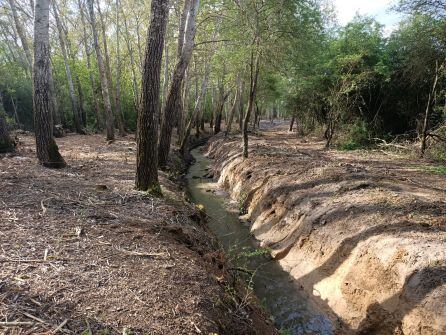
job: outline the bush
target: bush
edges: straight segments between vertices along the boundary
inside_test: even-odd
[[[344,142],[342,142],[339,146],[341,150],[354,150],[370,146],[371,142],[371,135],[369,130],[365,122],[359,121],[352,125],[349,132],[347,137]]]

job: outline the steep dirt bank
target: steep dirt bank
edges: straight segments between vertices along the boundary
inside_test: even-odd
[[[49,170],[37,165],[33,138],[29,135],[19,135],[21,142],[15,155],[0,156],[0,334],[41,334],[45,333],[100,334],[275,334],[275,330],[259,310],[248,305],[229,289],[232,280],[226,271],[224,256],[195,209],[184,202],[178,187],[163,174],[162,181],[165,199],[158,199],[133,190],[135,162],[135,145],[130,136],[107,146],[102,136],[68,136],[59,140],[61,152],[70,166],[61,170]]]
[[[340,334],[356,333],[363,334],[446,334],[446,177],[425,172],[426,164],[376,152],[350,152],[322,151],[323,143],[313,142],[305,143],[286,131],[284,127],[270,129],[250,139],[250,158],[242,159],[240,137],[216,137],[208,144],[208,153],[214,160],[214,174],[246,213],[245,218],[252,223],[251,232],[265,247],[269,247],[284,269],[290,272],[299,286],[309,294],[338,320]]]

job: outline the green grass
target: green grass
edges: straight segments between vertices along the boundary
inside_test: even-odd
[[[425,171],[430,172],[441,175],[446,175],[446,166],[432,166],[428,167],[422,167],[421,170]]]

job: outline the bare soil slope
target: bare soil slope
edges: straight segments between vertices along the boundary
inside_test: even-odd
[[[135,143],[129,138],[107,145],[102,136],[68,136],[58,141],[62,154],[71,166],[61,170],[48,170],[36,164],[33,138],[29,135],[22,135],[17,154],[0,157],[0,334],[48,334],[52,333],[91,334],[271,334],[275,332],[269,323],[263,321],[265,315],[238,300],[237,296],[227,294],[225,290],[230,280],[225,272],[224,256],[195,210],[183,202],[176,185],[163,176],[162,181],[166,199],[157,199],[133,190],[135,161]]]
[[[213,169],[222,186],[226,187],[247,213],[244,218],[252,222],[251,232],[265,247],[269,247],[282,266],[295,278],[296,284],[311,295],[330,313],[338,324],[340,334],[356,333],[363,334],[446,334],[446,177],[427,172],[428,164],[378,152],[357,151],[353,152],[324,151],[322,142],[299,140],[295,134],[288,133],[284,126],[268,129],[260,135],[250,137],[250,155],[248,159],[241,158],[240,138],[219,136],[209,143],[208,152],[215,161]]]

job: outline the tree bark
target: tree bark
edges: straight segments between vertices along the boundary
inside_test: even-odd
[[[34,120],[36,143],[36,150],[39,163],[46,167],[53,168],[61,168],[67,165],[60,154],[56,143],[53,136],[53,129],[52,118],[50,106],[51,93],[49,86],[50,70],[49,18],[49,0],[37,0],[35,8],[34,37],[34,64],[33,87],[34,93],[33,98]]]
[[[120,5],[120,1],[116,0],[116,59],[116,85],[115,106],[116,114],[118,122],[119,132],[121,136],[126,136],[125,126],[121,108],[121,68],[120,45],[120,24],[119,17],[120,9],[119,11]]]
[[[104,63],[101,50],[99,46],[98,36],[96,28],[96,23],[93,4],[95,0],[87,0],[88,4],[93,36],[93,40],[96,53],[100,76],[102,92],[103,99],[104,103],[104,107],[106,118],[106,125],[107,135],[106,137],[108,141],[114,141],[114,118],[113,113],[111,108],[109,91],[108,86],[108,82]]]
[[[124,19],[124,25],[126,36],[126,44],[129,55],[131,68],[134,94],[134,101],[135,109],[138,110],[139,108],[140,93],[139,92],[138,83],[136,73],[135,59],[134,58],[133,49],[131,45],[131,41],[129,32],[128,27],[127,19],[125,15],[124,11],[122,12]]]
[[[253,44],[251,53],[250,70],[251,75],[250,84],[250,92],[247,109],[243,124],[243,157],[248,159],[248,126],[251,114],[254,107],[254,103],[256,95],[259,70],[259,64],[260,56],[258,48],[255,48],[256,45],[258,47],[259,40],[258,37],[256,37]],[[256,52],[256,56],[254,55]]]
[[[73,118],[75,130],[78,134],[86,134],[82,127],[82,119],[80,113],[78,101],[77,97],[75,93],[71,70],[67,53],[67,48],[64,37],[63,30],[58,11],[57,7],[54,1],[53,1],[52,5],[58,33],[59,41],[60,46],[64,61],[65,69],[68,82],[69,93],[73,115]]]
[[[158,180],[157,142],[158,138],[158,115],[160,107],[160,80],[163,49],[167,22],[169,9],[168,0],[152,0],[151,7],[151,20],[147,38],[147,44],[142,79],[142,91],[140,109],[138,116],[137,135],[137,155],[136,188],[139,190],[160,194],[161,191]]]
[[[199,0],[192,0],[188,17],[187,26],[185,34],[185,41],[180,58],[175,68],[165,108],[161,127],[159,149],[158,148],[159,165],[161,168],[165,168],[167,163],[170,149],[172,131],[176,109],[178,102],[181,98],[181,92],[182,82],[184,78],[185,72],[189,64],[192,54],[194,46],[194,41],[196,29],[196,25],[195,21],[199,5]]]
[[[291,119],[289,128],[289,132],[292,132],[293,130],[293,128],[295,120],[295,114],[293,114]]]
[[[105,67],[108,85],[109,93],[111,90],[114,106],[111,105],[112,111],[114,111],[114,117],[116,121],[119,131],[119,133],[122,137],[126,134],[122,115],[120,110],[117,110],[116,101],[117,99],[116,92],[114,89],[110,58],[108,48],[106,29],[105,21],[100,7],[100,3],[98,1],[97,6],[102,34],[102,39],[104,51],[105,63]],[[119,35],[119,32],[116,33]]]
[[[227,124],[225,135],[226,136],[228,136],[231,132],[232,125],[235,113],[239,104],[240,95],[241,83],[240,76],[238,76],[237,81],[236,92],[234,97],[234,101],[232,105],[231,109],[229,113],[229,118]]]
[[[243,128],[244,112],[244,96],[243,96],[245,89],[245,82],[246,81],[242,80],[240,91],[239,112],[239,129],[242,133]]]
[[[215,114],[214,131],[214,135],[220,133],[221,129],[221,124],[224,106],[227,99],[229,95],[230,91],[228,91],[225,95],[224,90],[222,86],[220,89],[220,97],[218,105]]]
[[[421,141],[420,150],[421,151],[420,156],[422,157],[424,156],[427,145],[427,138],[428,134],[429,122],[431,108],[435,94],[438,81],[439,73],[443,67],[443,65],[442,64],[439,68],[438,66],[438,62],[437,61],[436,65],[434,81],[433,83],[431,92],[429,93],[428,100],[426,108],[425,113],[423,124]]]
[[[95,80],[92,69],[91,62],[90,53],[91,53],[87,38],[86,24],[84,10],[80,0],[78,0],[78,6],[80,14],[82,27],[83,31],[83,35],[82,40],[86,57],[87,68],[89,75],[90,83],[92,91],[92,95],[94,111],[96,120],[96,129],[101,130],[104,128],[103,121],[96,92],[96,87]]]
[[[14,144],[10,136],[5,117],[5,116],[2,97],[0,94],[0,153],[12,152],[14,149]]]

